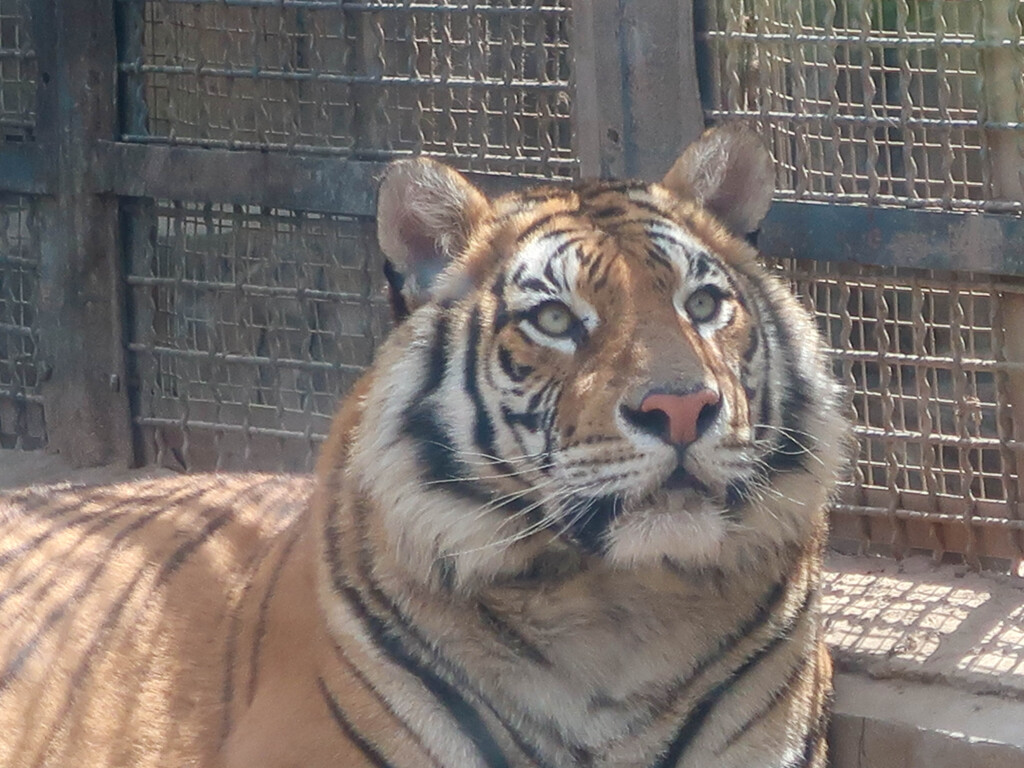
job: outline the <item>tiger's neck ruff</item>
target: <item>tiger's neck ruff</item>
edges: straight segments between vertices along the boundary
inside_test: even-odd
[[[770,200],[771,165],[759,142],[744,132],[719,129],[690,148],[660,185],[591,183],[569,189],[542,189],[489,202],[454,171],[425,159],[397,163],[381,186],[379,228],[396,308],[408,313],[339,417],[320,463],[314,504],[321,608],[341,654],[380,661],[365,681],[397,709],[438,765],[776,766],[823,765],[828,667],[814,607],[827,504],[844,455],[845,426],[813,325],[790,294],[756,264],[754,251],[738,237],[756,228]]]

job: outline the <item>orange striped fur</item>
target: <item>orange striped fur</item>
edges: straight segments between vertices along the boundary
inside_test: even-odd
[[[755,136],[722,128],[691,146],[661,184],[587,182],[571,188],[539,188],[489,201],[454,171],[427,160],[403,161],[390,170],[381,189],[379,228],[399,324],[338,414],[313,478],[260,475],[182,477],[111,486],[30,488],[0,498],[0,765],[413,768],[713,768],[823,768],[831,672],[816,608],[827,504],[846,453],[846,426],[814,325],[785,287],[765,272],[742,237],[757,227],[770,199],[771,162]]]

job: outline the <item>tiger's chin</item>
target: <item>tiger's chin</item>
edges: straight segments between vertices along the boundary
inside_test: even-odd
[[[667,561],[683,567],[700,567],[715,564],[720,558],[723,546],[734,524],[721,506],[700,491],[690,488],[678,489],[664,489],[640,501],[635,508],[625,509],[607,533],[606,559],[615,567],[634,568],[659,565]]]

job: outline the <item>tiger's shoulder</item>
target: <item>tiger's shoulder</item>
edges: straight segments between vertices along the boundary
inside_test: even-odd
[[[312,485],[310,478],[266,475],[210,475],[165,477],[106,486],[61,485],[29,487],[0,495],[0,734],[0,765],[133,765],[182,764],[200,757],[205,765],[216,765],[216,742],[206,734],[219,731],[234,657],[245,653],[239,628],[260,579],[303,513]]]

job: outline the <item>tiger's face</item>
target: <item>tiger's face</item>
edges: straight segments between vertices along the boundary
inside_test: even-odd
[[[511,195],[489,203],[453,171],[426,160],[393,168],[381,192],[380,234],[401,308],[412,310],[375,365],[379,394],[368,398],[358,439],[373,441],[375,463],[354,467],[366,490],[377,501],[401,559],[462,586],[571,563],[622,569],[670,566],[689,568],[736,563],[752,545],[784,546],[817,524],[839,460],[842,424],[814,330],[795,300],[755,263],[752,249],[720,223],[725,217],[740,234],[756,227],[771,194],[766,154],[749,134],[721,132],[703,140],[719,151],[678,163],[663,184],[597,183]],[[707,189],[708,162],[725,167],[717,188]],[[725,216],[713,214],[715,205],[731,205]]]
[[[560,531],[586,549],[620,560],[656,557],[666,536],[681,536],[695,552],[719,541],[729,524],[730,494],[753,478],[758,464],[746,387],[757,390],[749,358],[756,356],[753,308],[743,298],[749,291],[742,276],[674,217],[674,200],[657,190],[602,188],[561,195],[515,216],[548,223],[541,232],[526,224],[526,237],[497,236],[511,245],[471,301],[482,383],[495,398],[492,437],[478,449],[509,458],[505,474],[529,472],[528,483],[552,491],[539,493],[536,502],[556,507]],[[458,426],[471,430],[490,414],[475,414]]]

